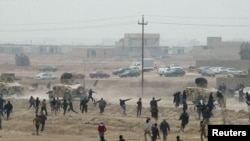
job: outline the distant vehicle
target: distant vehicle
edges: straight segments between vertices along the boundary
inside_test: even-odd
[[[227,73],[232,74],[237,74],[244,73],[244,72],[235,68],[225,68],[225,70],[223,70]]]
[[[15,81],[15,74],[13,73],[2,73],[0,77],[0,97],[11,96],[9,95],[16,94],[18,96],[23,94],[24,88],[24,86],[19,83]]]
[[[39,71],[44,71],[42,72],[48,71],[52,71],[53,72],[57,71],[57,67],[53,66],[44,66],[40,68],[39,67]]]
[[[109,78],[110,76],[111,75],[103,71],[94,71],[90,73],[89,76],[91,78]]]
[[[121,77],[136,77],[140,76],[140,72],[138,70],[130,69],[131,70],[127,70],[119,75]]]
[[[65,100],[67,100],[69,101],[75,98],[80,98],[80,100],[86,97],[87,95],[87,90],[84,86],[79,83],[75,82],[75,78],[74,80],[72,73],[63,73],[60,78],[60,83],[56,84],[53,85],[52,89],[52,93],[47,92],[48,95],[49,93],[49,98],[51,98],[51,96],[56,97],[61,97]]]
[[[34,79],[39,80],[51,80],[56,79],[56,76],[51,74],[45,73],[40,73],[36,75],[35,75]]]
[[[191,102],[195,105],[198,104],[201,100],[206,103],[207,101],[208,103],[208,99],[211,92],[214,98],[215,101],[216,99],[216,102],[218,98],[216,94],[218,90],[214,88],[210,88],[194,87],[186,87],[185,89],[187,93],[187,101],[193,101]]]
[[[163,73],[167,72],[165,71],[169,69],[169,66],[163,65],[161,65],[161,67],[160,65],[157,71],[157,73],[161,76],[165,74]]]
[[[198,68],[197,67],[197,72],[201,74],[202,72],[210,68],[209,66],[202,66]]]
[[[144,58],[143,65],[143,71],[148,71],[153,70],[155,66],[154,65],[154,59],[152,58]],[[142,70],[142,65],[141,61],[137,61],[139,62],[133,62],[131,66],[129,68],[133,69]]]
[[[121,67],[121,68],[114,70],[113,70],[112,74],[117,75],[118,75],[126,71],[127,70],[131,69],[127,67]]]
[[[207,70],[203,70],[201,73],[202,77],[203,76],[215,77],[216,75],[216,74],[213,70],[209,69],[205,69]]]
[[[209,69],[213,71],[215,74],[219,74],[224,73],[225,69],[224,67],[210,67]]]
[[[176,69],[178,68],[174,69],[170,69],[167,73],[166,71],[164,74],[166,77],[171,76],[183,76],[187,73],[182,69]]]

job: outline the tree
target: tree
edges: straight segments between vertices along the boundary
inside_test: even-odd
[[[23,54],[23,53],[19,54],[16,54],[15,57],[15,61],[17,66],[29,66],[30,64],[30,60],[28,56]]]
[[[242,43],[241,45],[239,55],[240,53],[241,60],[250,60],[250,45],[247,41],[246,43]]]

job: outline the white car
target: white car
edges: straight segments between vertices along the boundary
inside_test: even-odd
[[[36,75],[35,75],[34,79],[39,80],[51,80],[56,79],[56,76],[51,74],[45,73],[40,73]]]
[[[225,72],[232,74],[240,74],[244,72],[235,68],[227,68],[226,67]]]
[[[157,72],[160,76],[164,75],[164,74],[168,69],[169,71],[169,67],[165,65],[161,65],[161,67],[160,65],[157,71]]]

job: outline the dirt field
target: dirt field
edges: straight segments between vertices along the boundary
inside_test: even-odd
[[[118,137],[121,133],[127,141],[144,141],[143,130],[146,117],[150,117],[149,104],[152,97],[163,99],[158,103],[159,107],[159,120],[157,121],[158,125],[164,118],[170,123],[171,132],[169,133],[168,140],[173,141],[178,134],[185,141],[199,141],[199,120],[196,119],[196,113],[192,105],[189,105],[188,113],[190,114],[190,121],[184,132],[179,132],[180,122],[178,119],[182,111],[182,106],[179,108],[174,108],[173,99],[173,93],[183,89],[188,86],[195,86],[194,80],[201,75],[195,72],[189,72],[183,77],[161,77],[156,73],[156,69],[150,72],[144,72],[144,86],[142,94],[141,77],[135,78],[121,78],[111,75],[111,78],[103,79],[99,79],[96,87],[93,86],[95,79],[90,79],[87,74],[96,69],[101,69],[111,74],[113,69],[123,66],[131,65],[131,59],[123,59],[119,58],[111,59],[81,59],[70,56],[30,56],[31,62],[31,66],[27,67],[15,67],[14,55],[4,55],[0,54],[0,72],[14,72],[16,76],[23,78],[19,82],[25,86],[25,92],[23,96],[19,97],[13,96],[5,99],[12,101],[14,108],[9,121],[4,118],[2,122],[3,130],[0,130],[0,141],[17,141],[22,140],[31,141],[35,140],[40,141],[60,141],[64,140],[81,141],[99,141],[97,127],[100,121],[104,122],[107,128],[105,136],[107,141],[113,141],[118,140]],[[91,88],[98,93],[93,95],[97,99],[104,98],[108,104],[103,115],[100,115],[98,107],[91,103],[88,104],[89,110],[87,114],[80,113],[79,105],[79,101],[74,101],[74,107],[78,114],[71,112],[63,116],[62,111],[53,116],[48,107],[49,113],[45,131],[38,136],[34,135],[35,128],[32,122],[35,115],[33,109],[27,110],[28,104],[28,98],[31,96],[48,99],[48,96],[45,94],[47,90],[45,86],[48,82],[43,80],[35,81],[33,78],[35,74],[39,73],[38,68],[43,65],[56,65],[59,70],[52,73],[59,77],[62,73],[71,71],[84,73],[87,76],[85,80],[77,80],[80,84],[85,84],[86,88]],[[227,98],[226,124],[249,124],[246,111],[247,107],[245,103],[239,103],[232,98]],[[177,56],[179,58],[168,58],[162,62],[158,60],[154,63],[158,66],[165,63],[169,64],[176,63],[181,65],[187,68],[189,64],[194,64],[193,58]],[[127,116],[122,116],[119,104],[119,99],[132,98],[127,104]],[[211,124],[222,124],[221,110],[218,108],[214,110],[214,116],[211,120]],[[136,101],[142,96],[143,110],[142,117],[137,118],[135,113],[136,109]],[[215,87],[216,82],[215,78],[207,78],[210,87]],[[31,83],[39,83],[38,88],[32,88]],[[52,85],[60,82],[59,79],[51,81]],[[157,122],[152,120],[151,123]]]

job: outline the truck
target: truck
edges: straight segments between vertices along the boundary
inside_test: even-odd
[[[143,61],[144,59],[143,70],[144,71],[149,71],[154,69],[154,59],[152,58],[144,58]],[[137,69],[141,71],[142,69],[142,65],[141,61],[135,61],[137,62],[133,62],[129,68],[133,69]]]
[[[15,94],[18,96],[22,95],[24,90],[24,86],[14,80],[16,80],[15,74],[13,73],[2,73],[0,76],[0,97],[9,96]]]

